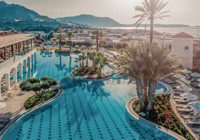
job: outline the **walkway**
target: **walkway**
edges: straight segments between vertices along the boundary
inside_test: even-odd
[[[7,93],[7,95],[4,100],[5,103],[7,104],[6,107],[0,110],[0,118],[9,118],[11,120],[25,112],[24,103],[25,100],[31,96],[35,94],[32,92],[24,92],[19,89],[17,89],[17,90],[13,92]]]

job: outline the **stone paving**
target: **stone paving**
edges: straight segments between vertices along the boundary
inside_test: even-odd
[[[18,88],[19,89],[7,92],[4,98],[4,102],[6,103],[6,107],[1,109],[0,112],[0,118],[8,118],[12,120],[13,119],[18,116],[24,112],[25,112],[24,103],[26,99],[35,94],[33,93],[35,92],[26,92],[22,91]]]

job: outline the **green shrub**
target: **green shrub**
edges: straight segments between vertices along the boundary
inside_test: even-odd
[[[32,90],[37,93],[38,92],[41,90],[41,84],[39,83],[37,83],[33,85]]]
[[[182,134],[180,130],[176,128],[174,128],[173,131],[181,135]]]
[[[164,102],[164,97],[162,96],[160,96],[161,102]]]
[[[170,105],[167,103],[166,105],[168,109],[169,111],[170,109]]]
[[[41,84],[41,88],[45,90],[50,88],[50,86],[49,82],[46,81]]]
[[[162,125],[166,128],[169,128],[168,122],[167,124],[166,122]]]
[[[166,104],[168,102],[168,98],[166,96],[165,100]]]
[[[162,113],[160,116],[161,120],[164,121],[165,121],[166,118],[165,113]]]
[[[58,93],[58,90],[53,90],[55,91],[48,91],[43,93],[41,97],[42,98],[38,98],[38,97],[39,96],[35,95],[27,99],[24,104],[24,107],[27,109],[31,108],[46,101],[47,100],[48,100],[53,97]]]
[[[177,120],[176,125],[180,130],[180,124]]]
[[[32,78],[25,80],[32,84],[39,83],[40,83],[40,79],[35,78]]]
[[[24,91],[31,91],[33,86],[31,85],[33,84],[28,83],[26,84],[22,86],[21,85],[21,90]]]
[[[161,105],[162,108],[165,109],[165,105]]]
[[[179,127],[181,131],[184,135],[186,134],[187,130],[183,125],[179,125],[181,126]]]
[[[43,82],[48,80],[52,80],[52,78],[48,77],[42,77],[41,80]]]
[[[136,100],[134,103],[134,105],[138,105],[139,104],[139,100]]]
[[[175,124],[173,123],[170,128],[172,131],[175,127]]]
[[[194,140],[192,136],[188,134],[185,135],[185,136],[187,140]]]

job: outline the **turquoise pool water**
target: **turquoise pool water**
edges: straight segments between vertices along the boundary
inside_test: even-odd
[[[101,140],[99,139],[108,140],[170,140],[174,138],[156,129],[131,118],[127,114],[125,106],[127,101],[132,97],[136,96],[135,85],[134,83],[129,84],[127,79],[112,78],[108,80],[96,80],[98,81],[90,80],[72,79],[70,73],[75,67],[76,64],[73,58],[68,55],[62,55],[43,53],[37,52],[37,73],[36,77],[48,76],[60,80],[61,88],[63,89],[63,93],[59,98],[48,104],[28,114],[10,128],[4,136],[2,140]],[[167,90],[160,83],[158,86],[158,90]],[[64,76],[66,72],[66,78]]]

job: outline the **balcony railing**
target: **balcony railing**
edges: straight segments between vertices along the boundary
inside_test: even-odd
[[[36,48],[33,47],[31,48],[30,48],[24,52],[14,56],[5,61],[1,63],[0,64],[0,71],[4,68],[15,63],[17,61],[24,57],[24,56]]]

